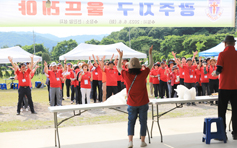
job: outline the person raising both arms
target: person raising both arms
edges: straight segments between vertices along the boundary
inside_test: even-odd
[[[187,59],[187,65],[182,64],[179,59],[177,59],[175,55],[177,54],[173,53],[173,55],[177,64],[182,68],[184,69],[184,86],[185,86],[189,89],[191,89],[193,86],[195,89],[196,80],[195,78],[197,65],[195,60],[194,60],[197,54],[198,53],[197,51],[193,53],[193,57],[192,59],[190,58]],[[196,105],[194,102],[191,104],[195,106]],[[190,104],[191,103],[186,104],[189,106]],[[193,66],[193,61],[194,61],[194,65]]]
[[[146,80],[149,73],[152,68],[154,61],[153,63],[152,53],[153,45],[152,45],[149,50],[149,63],[148,67],[143,70],[141,70],[142,66],[140,64],[138,59],[136,58],[132,58],[129,63],[128,70],[128,71],[122,69],[121,65],[121,61],[123,57],[123,53],[124,52],[119,49],[116,50],[118,51],[120,58],[119,56],[119,61],[117,67],[118,71],[121,73],[122,77],[126,83],[126,87],[128,95],[127,103],[128,105],[127,112],[128,110],[128,135],[129,139],[128,148],[132,148],[133,146],[134,127],[138,115],[139,113],[139,117],[141,128],[140,132],[141,138],[141,147],[146,147],[147,145],[145,142],[146,131],[147,127],[147,112],[149,107],[148,105],[149,101],[147,89],[146,84]]]
[[[13,62],[13,58],[9,56],[8,58],[13,67],[18,79],[19,85],[18,93],[19,95],[18,99],[17,111],[17,115],[21,115],[20,114],[21,105],[23,101],[23,97],[26,95],[28,99],[28,101],[30,108],[32,114],[36,114],[33,103],[32,98],[30,86],[30,82],[29,79],[31,71],[33,67],[33,64],[26,70],[26,65],[23,63],[22,62],[19,66],[20,70],[18,68]],[[33,60],[34,55],[32,55],[30,56],[31,60],[31,63],[33,63]]]

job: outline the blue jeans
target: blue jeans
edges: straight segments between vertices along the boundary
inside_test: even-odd
[[[127,109],[128,113],[128,135],[134,135],[134,129],[136,121],[138,115],[139,113],[139,119],[141,127],[140,130],[140,136],[146,136],[147,122],[147,112],[149,107],[147,103],[146,105],[140,106],[129,106],[129,104]]]

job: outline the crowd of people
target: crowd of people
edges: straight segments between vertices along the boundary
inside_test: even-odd
[[[78,63],[73,65],[65,60],[64,64],[52,62],[51,64],[44,63],[44,71],[47,78],[46,83],[48,87],[50,106],[61,106],[64,99],[64,83],[66,88],[66,93],[67,99],[71,99],[71,104],[89,104],[91,99],[96,103],[99,102],[103,102],[112,95],[117,93],[126,88],[126,84],[120,73],[117,69],[118,61],[118,57],[113,55],[112,55],[110,60],[105,61],[105,56],[101,59],[97,56],[92,55],[93,63],[90,56],[87,63],[78,61]],[[205,95],[210,95],[211,93],[218,92],[219,84],[219,80],[218,76],[213,76],[213,71],[217,70],[216,63],[216,59],[211,59],[209,58],[202,60],[202,57],[196,58],[197,52],[193,52],[193,59],[184,57],[180,59],[176,58],[176,53],[172,52],[174,58],[167,61],[164,59],[160,62],[155,63],[150,71],[147,81],[150,85],[150,93],[152,97],[159,98],[172,98],[177,97],[175,90],[178,85],[184,85],[189,89],[195,86],[198,96]],[[21,78],[19,79],[17,70],[22,72],[30,70],[30,65],[36,68],[29,73],[29,79],[26,83],[31,89],[31,81],[37,68],[36,63],[31,64],[27,62],[19,65],[12,63],[13,68],[17,77],[15,78],[19,80],[19,86],[26,86],[21,84]],[[128,70],[129,63],[129,59],[122,59],[121,63],[124,70]],[[27,96],[25,94],[23,101],[24,108],[27,108],[28,104]],[[145,69],[148,65],[142,64],[141,70]],[[20,99],[19,102],[23,102]],[[187,105],[191,105],[189,102]],[[195,105],[193,102],[192,105]],[[22,112],[22,104],[21,107]]]
[[[114,54],[109,61],[105,61],[105,56],[101,59],[97,56],[92,55],[93,59],[93,64],[90,56],[87,63],[78,61],[74,66],[65,59],[64,64],[53,62],[49,65],[44,61],[44,71],[47,78],[46,83],[48,87],[50,106],[62,106],[64,84],[66,81],[66,91],[67,99],[71,99],[71,103],[80,104],[89,104],[91,99],[96,103],[103,102],[111,96],[119,92],[126,87],[128,95],[127,105],[128,103],[128,125],[129,147],[133,147],[132,138],[133,140],[135,122],[138,114],[140,119],[141,129],[141,146],[147,146],[144,140],[146,135],[147,113],[149,100],[146,86],[149,80],[150,90],[150,94],[157,99],[169,98],[173,98],[177,96],[175,90],[178,85],[184,85],[189,89],[196,88],[197,96],[204,96],[219,92],[218,105],[218,116],[223,118],[226,129],[225,114],[229,100],[232,106],[233,138],[237,141],[237,131],[236,100],[237,93],[236,64],[232,63],[237,57],[237,53],[234,47],[235,41],[233,36],[227,36],[224,42],[225,46],[224,51],[220,53],[218,60],[209,58],[204,59],[201,57],[197,58],[197,51],[193,53],[193,57],[189,58],[183,57],[180,59],[176,57],[176,53],[172,52],[173,59],[166,61],[165,59],[160,62],[153,63],[152,54],[153,45],[149,50],[149,65],[142,64],[137,58],[127,59],[122,59],[124,53],[117,48],[119,55],[113,60]],[[19,94],[17,109],[17,115],[19,115],[22,107],[23,101],[27,108],[29,103],[32,114],[36,114],[31,95],[31,81],[37,68],[36,63],[33,63],[33,54],[31,57],[31,63],[22,63],[18,65],[14,63],[12,57],[8,57],[19,83],[18,95]],[[197,105],[194,103],[189,103],[186,105]]]
[[[49,66],[45,61],[44,66],[44,71],[47,78],[46,83],[48,87],[50,105],[53,106],[58,105],[58,106],[62,105],[62,100],[64,100],[63,93],[64,95],[63,88],[66,81],[66,91],[67,99],[71,99],[71,104],[89,104],[91,99],[95,102],[93,103],[103,102],[112,95],[117,93],[124,89],[126,84],[125,83],[117,69],[116,65],[118,64],[118,57],[115,57],[114,61],[112,60],[114,56],[113,54],[110,61],[105,61],[105,56],[101,59],[97,56],[92,55],[94,63],[91,62],[91,58],[90,56],[88,62],[80,62],[80,61],[76,64],[71,64],[70,62],[64,61],[64,66],[60,63],[57,64],[53,61]],[[124,59],[122,63],[125,70],[127,66],[128,59]]]

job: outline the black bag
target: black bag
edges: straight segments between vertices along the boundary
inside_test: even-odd
[[[36,87],[37,88],[41,88],[42,83],[38,83]]]

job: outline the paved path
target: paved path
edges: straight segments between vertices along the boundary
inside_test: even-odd
[[[229,140],[227,144],[218,141],[212,140],[211,145],[207,145],[202,142],[203,121],[206,116],[202,116],[200,117],[174,118],[166,119],[161,119],[161,125],[164,137],[164,143],[160,143],[160,138],[157,125],[155,124],[153,132],[153,137],[151,143],[146,147],[151,148],[223,148],[221,147],[230,148],[236,148],[237,142],[232,139],[230,132],[228,132],[228,136]],[[61,141],[61,147],[64,148],[126,148],[128,140],[127,139],[127,122],[121,122],[119,123],[78,126],[71,127],[59,128],[59,132]],[[44,129],[24,131],[0,133],[0,147],[3,148],[54,148],[54,129]],[[139,130],[139,120],[137,120],[134,142],[134,148],[140,147]],[[228,122],[230,118],[230,112],[227,117]],[[149,127],[150,129],[151,122],[149,119]]]

